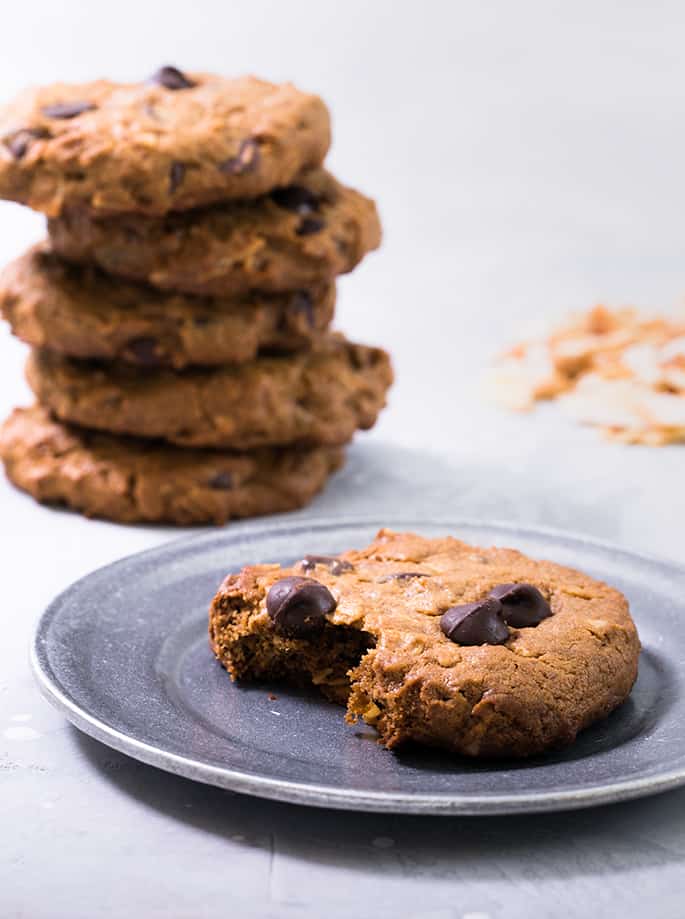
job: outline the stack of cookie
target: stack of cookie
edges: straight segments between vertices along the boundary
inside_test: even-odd
[[[296,508],[308,502],[343,460],[342,447],[358,429],[373,426],[393,378],[389,358],[383,350],[352,343],[329,329],[335,305],[335,276],[352,270],[380,241],[380,226],[373,202],[339,182],[321,166],[330,144],[329,113],[320,98],[252,78],[232,80],[165,67],[146,82],[130,86],[101,81],[83,85],[55,85],[23,94],[0,115],[0,197],[23,203],[48,215],[49,237],[6,268],[0,280],[0,306],[14,333],[33,347],[26,374],[39,404],[13,412],[0,433],[0,450],[10,480],[42,501],[64,503],[85,513],[121,521],[205,523]]]

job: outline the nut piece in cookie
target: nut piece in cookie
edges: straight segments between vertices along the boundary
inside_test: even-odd
[[[312,555],[290,567],[269,564],[249,567],[227,577],[212,602],[209,620],[211,648],[234,680],[282,679],[300,686],[312,685],[347,708],[347,720],[363,719],[377,730],[381,742],[390,749],[414,742],[474,757],[523,757],[571,743],[579,731],[607,715],[627,698],[636,677],[640,643],[624,597],[615,589],[580,572],[550,562],[531,559],[512,549],[476,548],[453,538],[425,538],[415,534],[381,530],[370,546],[335,556]]]

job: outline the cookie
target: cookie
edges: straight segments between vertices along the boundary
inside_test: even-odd
[[[307,504],[344,460],[340,448],[290,449],[264,449],[249,453],[180,449],[169,445],[110,436],[64,425],[51,419],[47,411],[37,406],[15,410],[0,429],[0,452],[9,480],[41,502],[64,505],[92,517],[100,517],[123,523],[222,524],[230,519],[290,511]]]
[[[61,217],[48,222],[53,249],[64,258],[79,262],[94,263],[109,273],[151,284],[156,287],[217,296],[236,296],[252,290],[279,291],[310,287],[352,270],[366,253],[380,245],[381,229],[374,203],[356,191],[345,187],[323,170],[313,170],[300,177],[295,185],[277,190],[254,201],[233,202],[185,213],[176,213],[160,219],[129,215],[99,220],[82,209],[68,210]]]
[[[54,255],[46,244],[40,244],[0,271],[0,310],[16,335],[34,347],[45,347],[78,358],[114,359],[142,366],[169,366],[180,369],[189,365],[214,365],[252,361],[260,351],[291,351],[308,348],[325,331],[334,316],[335,288],[332,284],[280,294],[252,294],[233,300],[191,296],[169,292],[107,276],[95,268],[66,263]]]
[[[249,567],[226,578],[210,608],[210,639],[215,654],[234,680],[283,679],[299,685],[314,685],[331,699],[347,705],[349,721],[361,718],[376,729],[382,743],[391,750],[412,741],[475,757],[523,757],[570,744],[580,730],[608,714],[626,699],[636,678],[640,643],[625,597],[615,589],[580,572],[546,561],[536,561],[512,549],[474,547],[452,538],[433,539],[381,530],[370,547],[333,557],[313,555],[290,567],[268,564]]]
[[[54,217],[73,205],[98,214],[129,212],[157,215],[229,199],[256,197],[275,187],[289,184],[300,171],[322,163],[330,144],[329,114],[321,98],[301,92],[290,84],[276,85],[250,76],[232,79],[201,73],[183,74],[173,68],[165,68],[141,83],[121,84],[103,80],[82,84],[56,84],[26,91],[0,112],[0,197],[19,202]]]
[[[266,445],[336,445],[348,442],[357,428],[371,428],[385,402],[385,394],[393,379],[389,357],[383,350],[351,343],[338,335],[329,335],[313,350],[293,355],[259,358],[247,364],[209,369],[193,369],[178,373],[72,360],[48,351],[32,351],[27,367],[27,378],[39,401],[53,411],[61,420],[114,433],[159,438],[181,445],[245,450]]]

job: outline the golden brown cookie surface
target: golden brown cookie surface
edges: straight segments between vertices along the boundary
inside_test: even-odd
[[[474,547],[451,538],[432,539],[382,530],[370,546],[331,558],[315,556],[288,569],[274,564],[249,567],[225,579],[210,609],[210,633],[214,652],[235,679],[283,677],[302,685],[315,684],[329,697],[348,706],[348,718],[362,718],[377,729],[383,743],[391,748],[413,741],[472,756],[526,756],[572,742],[578,731],[606,715],[627,698],[636,676],[640,642],[624,596],[615,589],[582,573],[550,562],[533,560],[512,549]],[[464,644],[451,640],[440,625],[448,609],[480,602],[501,585],[530,584],[540,592],[551,613],[531,627],[506,626],[502,643]],[[298,633],[298,622],[308,627]]]
[[[95,264],[112,274],[150,284],[159,288],[220,296],[237,296],[252,290],[279,291],[310,287],[352,270],[368,252],[378,247],[381,236],[379,217],[373,202],[355,190],[345,187],[326,171],[318,169],[302,174],[294,183],[255,200],[231,202],[189,212],[172,214],[161,220],[133,214],[99,220],[82,209],[71,209],[48,223],[54,252],[72,261]]]
[[[180,369],[190,365],[213,365],[251,361],[262,351],[291,351],[308,348],[328,327],[334,311],[335,288],[332,284],[281,294],[252,294],[236,299],[207,298],[168,292],[109,276],[94,268],[66,263],[54,255],[47,244],[40,244],[0,271],[0,311],[18,337],[35,347],[46,347],[72,357],[117,360],[141,366],[169,366]]]
[[[0,454],[11,482],[41,502],[65,505],[87,515],[125,523],[142,522],[188,525],[213,523],[218,525],[232,519],[293,510],[308,503],[344,460],[339,448],[291,449],[264,449],[249,453],[181,449],[168,445],[121,438],[83,430],[53,421],[45,410],[36,405],[29,409],[16,409],[0,429]]]
[[[313,350],[296,354],[261,358],[242,365],[192,369],[176,373],[166,370],[143,370],[129,366],[71,360],[41,349],[32,352],[27,365],[27,378],[39,401],[63,421],[120,434],[163,439],[182,446],[198,446],[246,450],[269,445],[338,445],[348,442],[357,428],[371,428],[385,403],[386,392],[393,379],[389,356],[381,349],[350,343],[339,334],[328,334]]]
[[[323,101],[288,84],[276,85],[250,76],[232,79],[202,73],[182,74],[166,67],[148,80],[134,84],[119,84],[104,80],[79,85],[55,84],[26,91],[0,111],[0,197],[16,201],[55,217],[66,207],[78,206],[99,214],[129,212],[157,215],[228,199],[253,197],[290,182],[303,169],[321,164],[330,144],[329,115]]]

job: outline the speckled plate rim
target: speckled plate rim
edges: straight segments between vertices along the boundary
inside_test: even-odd
[[[82,708],[62,690],[48,660],[44,638],[70,592],[94,575],[126,565],[130,560],[163,556],[171,550],[196,549],[203,543],[214,544],[223,537],[229,544],[245,534],[251,539],[303,528],[312,534],[320,529],[385,526],[400,529],[443,527],[490,530],[495,538],[520,539],[545,537],[554,542],[613,555],[624,563],[657,568],[661,576],[685,579],[685,568],[674,562],[620,548],[611,543],[549,528],[431,514],[427,519],[384,516],[382,524],[376,516],[352,516],[287,519],[276,517],[238,523],[223,531],[210,531],[169,541],[159,546],[126,556],[96,570],[76,581],[56,597],[38,619],[30,649],[31,666],[41,694],[78,729],[104,744],[144,763],[191,780],[256,797],[309,806],[352,811],[442,816],[465,815],[488,815],[543,812],[577,809],[634,799],[671,790],[685,784],[685,737],[682,765],[649,777],[621,780],[583,789],[507,794],[432,795],[340,790],[331,785],[295,782],[254,775],[184,757],[127,735]]]

